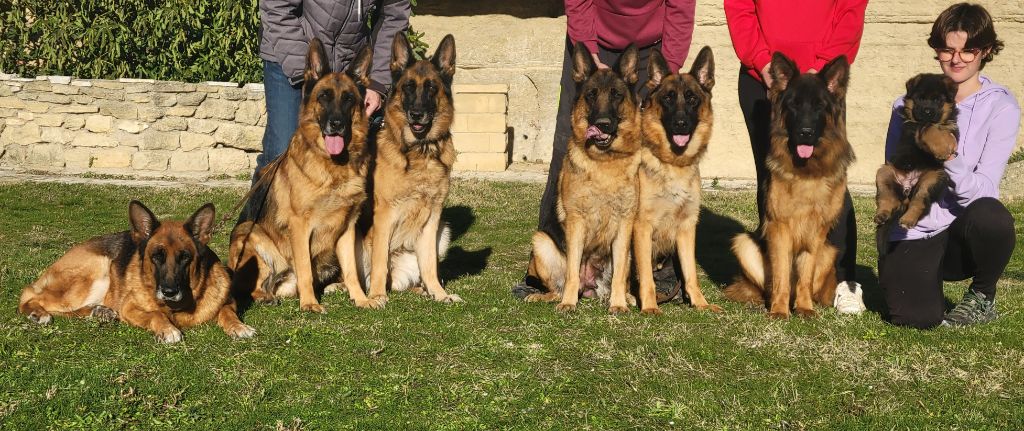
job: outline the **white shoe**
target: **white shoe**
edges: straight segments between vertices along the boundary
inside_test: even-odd
[[[839,314],[859,314],[866,310],[863,300],[863,291],[860,284],[856,282],[850,281],[848,282],[840,282],[837,286],[834,299],[834,306]]]

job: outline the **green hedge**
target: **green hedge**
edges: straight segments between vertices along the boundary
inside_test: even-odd
[[[68,75],[86,78],[144,78],[192,82],[207,81],[262,82],[262,69],[258,54],[259,0],[0,0],[0,70],[25,76],[48,75]]]
[[[39,75],[67,75],[85,78],[115,79],[123,77],[194,82],[209,81],[262,82],[262,65],[258,56],[259,0],[0,0],[0,71],[31,77]],[[409,30],[409,36],[417,53],[422,56],[427,47],[422,41],[422,34]]]

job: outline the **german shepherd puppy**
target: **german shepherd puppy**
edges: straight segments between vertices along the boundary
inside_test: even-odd
[[[572,112],[572,134],[558,184],[557,216],[565,233],[565,244],[560,244],[543,231],[536,232],[532,239],[532,255],[527,274],[540,280],[549,292],[529,295],[526,300],[530,302],[562,300],[555,308],[559,311],[574,311],[578,302],[581,286],[592,288],[611,280],[609,313],[628,312],[628,292],[629,250],[638,199],[637,173],[640,163],[641,132],[638,106],[633,87],[637,81],[638,49],[631,45],[625,50],[614,69],[598,69],[585,45],[577,42],[573,56],[573,78],[577,87],[577,95]]]
[[[769,316],[788,319],[794,294],[791,284],[796,279],[795,312],[802,317],[815,317],[813,302],[831,306],[836,285],[834,266],[837,250],[827,242],[827,233],[837,222],[847,184],[847,168],[856,159],[846,136],[845,119],[845,96],[849,75],[849,64],[844,56],[836,57],[815,74],[801,74],[794,62],[780,53],[775,53],[769,70],[774,80],[768,94],[772,105],[771,147],[767,158],[770,180],[766,196],[766,212],[760,236],[766,249],[766,254],[750,234],[741,234],[734,239],[733,247],[743,274],[723,292],[732,300],[764,304],[766,294],[770,296]]]
[[[456,157],[450,130],[454,115],[452,81],[455,70],[456,51],[454,38],[448,34],[442,40],[430,60],[416,60],[407,39],[400,36],[393,39],[391,67],[394,83],[385,111],[384,126],[377,135],[377,146],[372,178],[372,214],[364,219],[373,223],[360,231],[365,232],[360,249],[364,266],[369,274],[369,298],[382,304],[387,302],[388,279],[392,290],[399,291],[423,285],[426,294],[436,301],[447,303],[463,302],[458,295],[446,292],[441,284],[438,273],[439,255],[443,255],[448,246],[449,230],[441,221],[443,205],[449,191],[451,169]]]
[[[721,308],[707,302],[698,284],[695,257],[696,228],[701,202],[701,184],[699,163],[706,150],[711,134],[713,119],[711,92],[714,85],[714,62],[712,50],[706,45],[698,54],[688,74],[671,73],[663,56],[656,49],[650,57],[648,86],[651,90],[642,110],[643,146],[641,150],[641,165],[638,173],[639,189],[639,206],[633,233],[633,247],[636,264],[642,312],[656,314],[661,312],[657,304],[652,261],[672,252],[676,253],[680,260],[686,292],[693,307],[719,312]]]
[[[905,229],[912,228],[928,211],[932,202],[949,186],[949,179],[942,164],[956,151],[958,133],[957,120],[956,96],[958,84],[944,74],[919,74],[906,82],[907,93],[901,114],[904,120],[902,132],[898,145],[883,166],[877,171],[876,180],[877,193],[876,197],[877,211],[874,219],[876,224],[883,225],[896,213],[903,211],[898,223]]]
[[[241,223],[232,231],[229,265],[234,271],[235,292],[251,292],[255,300],[271,301],[278,296],[298,296],[301,310],[320,313],[326,312],[314,293],[314,282],[321,286],[334,283],[337,272],[322,269],[333,269],[340,263],[341,274],[350,297],[359,308],[380,308],[384,303],[366,297],[359,280],[355,249],[355,226],[361,206],[366,199],[366,178],[368,174],[370,154],[367,150],[368,121],[363,110],[363,98],[368,84],[372,50],[368,46],[361,50],[344,73],[331,71],[330,62],[320,41],[314,38],[309,45],[299,124],[286,152],[266,167],[255,187],[269,187],[263,211],[251,221]]]
[[[231,338],[251,338],[256,331],[239,320],[235,303],[230,294],[230,280],[227,272],[217,256],[208,246],[212,233],[215,211],[213,204],[202,205],[186,222],[158,220],[151,211],[138,201],[132,201],[129,206],[130,230],[96,237],[73,247],[45,271],[40,278],[24,289],[21,295],[18,310],[36,323],[48,324],[54,315],[83,317],[90,316],[105,320],[120,320],[152,332],[160,342],[175,343],[182,339],[180,328],[195,326],[215,318],[218,324]]]

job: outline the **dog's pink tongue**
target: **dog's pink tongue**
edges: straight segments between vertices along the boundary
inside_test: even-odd
[[[596,126],[591,125],[593,126],[589,126],[586,132],[586,138],[588,139],[597,138],[601,140],[607,139],[608,135],[604,133]]]
[[[805,159],[809,158],[812,154],[815,146],[807,145],[797,145],[796,149],[798,156]]]
[[[324,139],[327,152],[331,155],[336,155],[340,154],[343,150],[345,145],[345,141],[344,137],[340,136],[325,135]]]
[[[675,145],[681,147],[683,147],[687,145],[690,139],[690,135],[672,135],[672,140]]]

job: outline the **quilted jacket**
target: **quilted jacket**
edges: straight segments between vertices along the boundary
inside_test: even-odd
[[[259,0],[261,27],[260,58],[281,64],[285,74],[290,77],[293,85],[302,81],[309,40],[314,37],[321,39],[331,60],[332,70],[343,70],[366,43],[373,43],[373,63],[370,88],[385,95],[391,82],[389,67],[393,37],[407,28],[411,9],[409,0]],[[373,22],[373,27],[369,28],[367,22]]]

